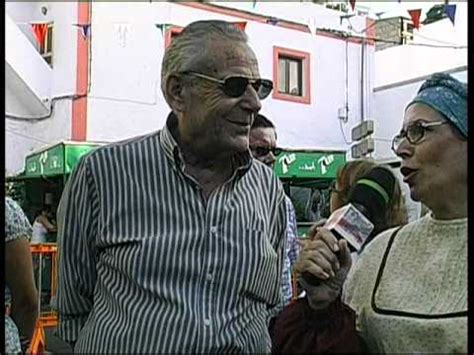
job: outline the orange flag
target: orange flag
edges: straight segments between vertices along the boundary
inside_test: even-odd
[[[418,9],[414,10],[408,10],[408,12],[410,15],[413,22],[414,28],[419,29],[420,19],[421,13],[421,9]]]
[[[234,25],[239,29],[244,32],[245,32],[245,30],[247,22],[234,22]]]

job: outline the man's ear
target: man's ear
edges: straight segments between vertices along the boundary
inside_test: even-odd
[[[170,106],[174,112],[181,112],[184,108],[184,104],[183,93],[184,83],[182,78],[176,75],[170,75],[167,80],[165,88],[167,101]]]

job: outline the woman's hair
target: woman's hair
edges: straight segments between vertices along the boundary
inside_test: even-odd
[[[351,191],[357,181],[372,170],[374,167],[381,166],[373,161],[365,159],[360,159],[347,162],[338,171],[336,177],[338,184],[338,196],[344,204],[348,203],[348,198]],[[373,235],[375,235],[384,230],[389,228],[408,223],[408,215],[405,202],[399,182],[396,180],[389,204],[386,214],[386,218],[377,225],[375,227]]]

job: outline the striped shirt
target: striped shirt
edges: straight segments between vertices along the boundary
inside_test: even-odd
[[[286,243],[286,208],[282,186],[270,169],[250,158],[250,152],[234,156],[235,173],[228,181],[214,190],[206,200],[196,180],[185,173],[181,152],[172,134],[176,125],[174,116],[170,115],[166,126],[160,131],[145,136],[99,148],[82,159],[70,177],[59,206],[59,282],[58,286],[59,334],[65,341],[75,342],[75,351],[86,353],[151,353],[270,352],[268,322],[282,300],[280,286]]]

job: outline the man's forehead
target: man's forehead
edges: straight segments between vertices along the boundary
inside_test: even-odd
[[[207,56],[211,59],[216,68],[223,68],[225,69],[233,67],[239,67],[248,68],[254,70],[258,70],[258,62],[253,52],[247,44],[239,42],[235,43],[232,43],[220,41],[216,41],[209,44]]]

